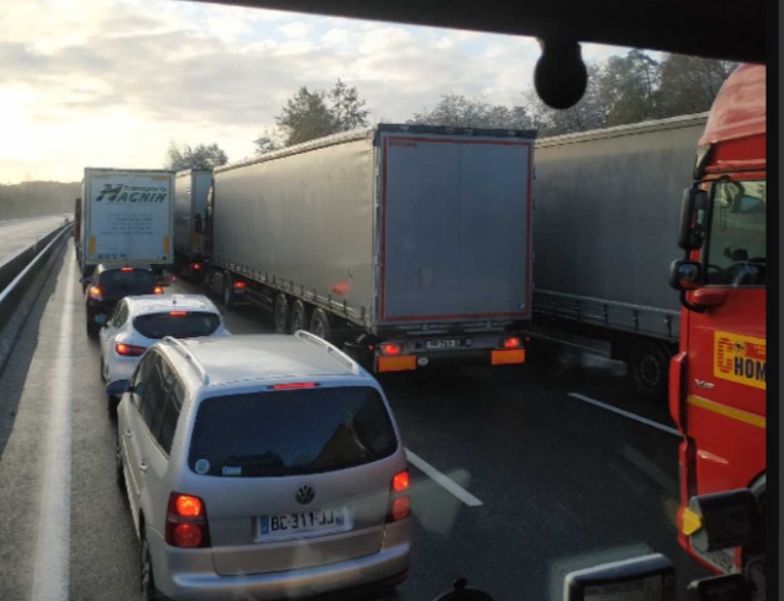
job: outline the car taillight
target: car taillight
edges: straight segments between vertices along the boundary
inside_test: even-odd
[[[132,345],[124,343],[115,343],[115,349],[118,354],[124,356],[141,356],[145,352],[146,348],[141,346]]]
[[[209,534],[206,511],[206,507],[202,499],[194,495],[172,492],[170,496],[167,513],[165,538],[168,544],[176,547],[191,548],[210,547]]]
[[[396,474],[393,478],[391,484],[390,504],[387,518],[387,522],[394,522],[409,517],[411,510],[410,498],[408,496],[407,492],[410,485],[410,477],[407,469]]]
[[[97,286],[91,286],[89,289],[89,297],[94,300],[101,301],[103,300],[102,295],[102,289]]]
[[[383,343],[379,345],[379,349],[382,355],[389,356],[396,356],[401,354],[402,350],[401,345],[394,343]]]
[[[236,290],[243,290],[247,287],[247,283],[246,282],[241,280],[238,280],[233,282],[233,288]]]
[[[163,294],[164,292],[164,288],[161,286],[155,286],[153,290],[153,293],[159,295]]]
[[[285,383],[272,385],[269,387],[273,390],[283,390],[306,389],[311,389],[317,387],[319,383],[313,382],[294,382],[292,383]]]
[[[189,266],[192,270],[197,271],[201,270],[202,266],[202,264],[198,262],[193,262],[189,264]]]
[[[503,339],[502,340],[501,346],[506,349],[516,349],[522,347],[522,341],[520,337],[516,336],[511,336]]]

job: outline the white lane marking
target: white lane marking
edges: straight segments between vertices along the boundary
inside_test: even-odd
[[[483,502],[463,488],[458,484],[417,455],[408,449],[406,449],[406,456],[409,462],[415,466],[438,484],[467,505],[471,507],[482,506]]]
[[[680,432],[673,428],[655,421],[624,410],[602,402],[587,396],[574,392],[569,392],[568,396],[604,409],[667,433],[678,437],[682,436]]]
[[[57,352],[49,377],[51,382],[48,393],[50,409],[45,442],[43,478],[41,482],[37,538],[35,551],[32,596],[33,601],[67,601],[69,593],[71,443],[71,425],[72,385],[71,360],[73,325],[75,311],[71,305],[76,278],[76,260],[70,252],[64,255],[70,266],[60,288],[62,296],[62,310],[56,346]]]

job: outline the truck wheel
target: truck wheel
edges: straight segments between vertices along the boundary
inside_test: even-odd
[[[628,363],[633,384],[636,390],[649,398],[658,400],[666,398],[669,370],[670,353],[663,345],[649,341],[642,341],[633,345],[630,351]]]
[[[328,314],[322,309],[318,308],[313,311],[310,322],[310,332],[325,340],[329,340],[331,335],[331,329]]]
[[[288,333],[289,317],[289,303],[285,293],[280,293],[276,296],[274,304],[273,317],[275,332],[281,334]]]
[[[234,299],[233,284],[230,276],[227,273],[223,278],[223,292],[222,296],[223,304],[226,309],[231,309],[234,304]]]
[[[308,322],[307,317],[307,311],[304,303],[297,298],[292,305],[290,313],[290,327],[292,334],[299,330],[307,330],[307,326]]]

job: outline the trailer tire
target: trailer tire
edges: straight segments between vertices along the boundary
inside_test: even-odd
[[[670,354],[669,350],[661,344],[647,340],[643,340],[634,344],[631,348],[629,354],[628,364],[633,385],[636,390],[647,397],[656,400],[665,399],[667,394]]]
[[[273,323],[275,332],[281,334],[288,333],[290,318],[289,302],[287,296],[281,292],[275,298],[273,310]]]
[[[322,308],[316,308],[313,312],[310,322],[310,332],[323,339],[329,341],[331,337],[331,328],[328,314]]]
[[[299,330],[306,330],[308,324],[306,307],[302,301],[296,298],[291,307],[289,320],[291,332],[294,333]]]
[[[231,277],[226,273],[223,278],[223,285],[222,298],[223,304],[226,309],[231,309],[234,305],[234,298],[233,283]]]

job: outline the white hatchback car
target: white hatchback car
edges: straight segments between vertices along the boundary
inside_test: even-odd
[[[293,335],[242,335],[181,340],[166,338],[146,351],[117,409],[117,480],[127,494],[141,549],[142,599],[171,599],[201,601],[287,599],[351,589],[368,595],[403,582],[409,566],[411,535],[409,476],[404,447],[385,395],[375,379],[337,348],[310,333],[300,331]]]
[[[113,314],[100,332],[101,360],[101,373],[106,385],[109,407],[113,411],[143,353],[147,348],[166,336],[182,338],[229,335],[219,311],[213,302],[204,295],[186,294],[144,295],[126,297],[118,303]]]

